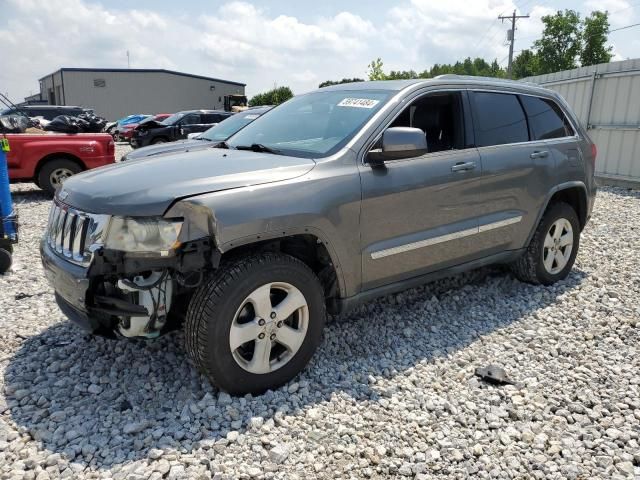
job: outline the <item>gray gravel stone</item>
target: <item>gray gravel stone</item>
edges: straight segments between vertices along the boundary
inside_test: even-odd
[[[640,192],[609,188],[600,189],[592,219],[583,232],[576,267],[566,280],[550,287],[524,285],[500,268],[480,270],[370,302],[328,324],[320,347],[308,369],[283,388],[257,396],[234,398],[213,388],[186,360],[181,333],[146,342],[89,339],[59,312],[38,260],[38,245],[48,212],[49,200],[29,184],[11,186],[22,226],[13,270],[0,281],[0,478],[56,479],[269,478],[535,478],[539,479],[630,478],[640,475],[640,435],[636,427],[640,419],[640,356],[638,352],[640,306]],[[492,363],[501,364],[522,388],[489,386],[473,376],[474,369]]]

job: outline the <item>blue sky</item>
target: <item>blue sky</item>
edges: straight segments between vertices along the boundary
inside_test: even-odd
[[[137,68],[165,68],[245,82],[248,95],[279,85],[288,85],[297,93],[314,89],[323,80],[347,77],[365,77],[368,63],[381,56],[387,69],[412,69],[420,71],[436,63],[450,63],[467,56],[497,59],[505,66],[508,49],[504,41],[507,27],[496,19],[499,14],[514,11],[532,14],[530,19],[520,21],[516,35],[516,51],[526,48],[539,36],[542,29],[541,16],[565,8],[577,9],[583,16],[595,9],[609,9],[613,28],[640,22],[640,0],[589,0],[585,2],[544,0],[490,0],[436,2],[432,0],[362,1],[348,0],[300,1],[280,0],[230,1],[192,0],[188,1],[130,0],[1,0],[0,43],[4,54],[0,77],[0,90],[16,101],[37,90],[39,78],[61,67],[126,67],[126,50],[131,52],[131,66]],[[640,27],[610,34],[610,41],[617,59],[640,57]]]

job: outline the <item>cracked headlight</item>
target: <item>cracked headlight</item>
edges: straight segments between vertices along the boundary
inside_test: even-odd
[[[168,256],[180,246],[178,239],[183,225],[183,219],[168,220],[160,217],[144,218],[134,218],[112,217],[105,243],[105,248],[127,252],[154,254],[162,256]]]

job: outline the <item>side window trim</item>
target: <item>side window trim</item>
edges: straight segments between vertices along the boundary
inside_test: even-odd
[[[528,138],[528,142],[533,142],[535,137],[529,116],[521,98],[522,96],[518,94],[516,97],[520,106],[521,109],[524,115],[527,126]]]
[[[458,93],[461,97],[461,112],[463,116],[464,137],[465,141],[469,138],[467,135],[467,129],[469,124],[466,118],[469,112],[466,109],[468,105],[467,90],[465,87],[454,88],[448,87],[443,88],[426,89],[421,89],[414,92],[403,99],[398,109],[390,113],[381,124],[383,126],[375,130],[369,137],[358,154],[361,165],[366,165],[365,159],[366,155],[381,138],[384,131],[413,103],[423,97],[428,95],[442,93]],[[477,148],[473,145],[469,146],[465,144],[464,148],[450,151],[460,152],[472,148]],[[432,152],[426,154],[423,156],[436,155],[449,152],[449,149],[444,151]]]
[[[461,91],[461,96],[464,131],[464,149],[476,148],[474,122],[470,101],[468,88]]]

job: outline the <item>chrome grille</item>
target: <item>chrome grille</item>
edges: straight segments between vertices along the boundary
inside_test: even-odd
[[[55,201],[50,212],[45,238],[51,249],[61,256],[76,264],[87,265],[91,262],[93,252],[103,244],[103,235],[109,219],[109,215],[98,215],[81,212]]]

